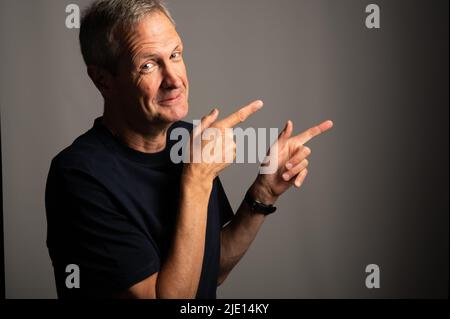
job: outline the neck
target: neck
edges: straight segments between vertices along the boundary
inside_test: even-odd
[[[172,123],[160,123],[145,125],[147,127],[142,128],[137,125],[132,125],[119,116],[115,116],[105,110],[102,123],[109,131],[124,144],[133,149],[145,153],[154,153],[162,151],[166,146],[166,138],[168,129]]]

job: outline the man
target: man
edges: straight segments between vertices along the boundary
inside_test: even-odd
[[[96,120],[93,127],[53,159],[47,181],[46,200],[48,227],[47,243],[54,268],[58,294],[60,298],[86,297],[91,298],[216,298],[216,287],[221,284],[246,251],[269,213],[274,211],[274,204],[280,195],[293,185],[299,188],[306,176],[310,149],[302,144],[331,127],[332,123],[327,121],[299,135],[291,137],[293,126],[290,120],[276,141],[278,168],[274,174],[258,175],[237,211],[233,214],[218,176],[230,162],[190,161],[175,165],[168,156],[175,142],[169,139],[170,132],[177,127],[192,129],[187,123],[181,121],[188,113],[189,85],[183,60],[183,45],[169,12],[158,0],[108,0],[94,2],[84,13],[80,30],[80,43],[88,74],[104,98],[104,115]],[[235,126],[262,107],[262,101],[255,101],[219,121],[217,109],[202,118],[201,126],[192,131],[192,137],[199,136],[208,128],[215,128],[224,133],[213,138],[227,143],[214,143],[213,153],[222,151],[224,156],[235,157],[235,147],[225,129]],[[66,270],[69,265],[79,267],[79,285],[71,285],[69,275]],[[203,150],[206,143],[202,141],[200,146]]]

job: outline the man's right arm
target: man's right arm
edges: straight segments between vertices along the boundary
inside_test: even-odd
[[[181,183],[181,193],[179,214],[177,224],[171,249],[166,260],[159,271],[128,289],[121,297],[130,298],[169,298],[186,299],[195,298],[200,278],[204,251],[206,227],[208,203],[209,198],[212,188],[212,181],[200,181],[187,173],[183,175]]]
[[[212,189],[213,179],[207,177],[202,181],[193,175],[186,173],[182,179],[180,198],[180,208],[173,243],[167,259],[164,263],[158,275],[156,285],[156,298],[195,298],[200,278],[202,268],[204,251],[209,197]]]

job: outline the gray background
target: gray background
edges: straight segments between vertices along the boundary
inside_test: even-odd
[[[300,190],[291,190],[278,202],[279,212],[270,216],[247,254],[218,292],[221,298],[347,298],[448,297],[448,106],[448,1],[372,1],[381,6],[381,30],[365,29],[365,7],[370,1],[228,0],[169,0],[168,4],[185,44],[191,91],[189,120],[198,118],[215,106],[220,106],[223,115],[257,97],[265,100],[265,108],[244,125],[258,127],[282,127],[287,119],[293,120],[296,133],[326,118],[336,122],[333,131],[311,142],[312,152],[309,177]],[[51,158],[92,125],[93,119],[102,112],[102,100],[87,76],[78,47],[78,30],[65,28],[66,4],[76,3],[83,7],[90,1],[23,1],[0,0],[0,93],[3,176],[6,298],[52,298],[56,296],[53,274],[45,243],[46,227],[44,204],[44,188]],[[257,173],[256,165],[238,164],[223,173],[222,180],[234,209]],[[365,265],[376,263],[381,267],[381,289],[365,289]]]

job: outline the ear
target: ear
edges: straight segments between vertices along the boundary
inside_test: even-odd
[[[87,66],[87,72],[89,76],[93,82],[104,98],[110,97],[113,90],[114,78],[112,74],[107,70],[103,68],[92,65]]]

